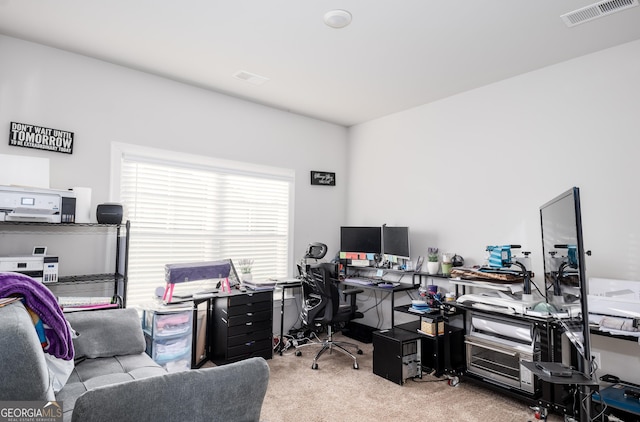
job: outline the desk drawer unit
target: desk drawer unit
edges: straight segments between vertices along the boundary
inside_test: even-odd
[[[263,292],[235,292],[228,296],[216,298],[214,302],[214,323],[212,328],[213,348],[213,361],[217,364],[223,364],[245,359],[250,357],[259,356],[269,360],[272,356],[273,346],[273,292],[268,290]]]

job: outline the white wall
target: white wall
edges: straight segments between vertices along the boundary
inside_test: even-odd
[[[93,208],[100,203],[109,201],[110,146],[112,142],[122,142],[220,158],[294,169],[296,173],[294,257],[301,258],[309,242],[320,241],[337,248],[339,240],[339,226],[343,223],[345,211],[347,157],[346,152],[347,131],[344,127],[263,106],[101,61],[0,35],[0,55],[3,59],[0,68],[0,131],[8,136],[10,121],[32,124],[75,132],[74,153],[70,155],[9,146],[8,140],[0,144],[0,154],[26,155],[49,158],[51,162],[51,187],[63,189],[75,186],[91,187]],[[332,171],[337,173],[337,187],[310,186],[310,170]],[[0,246],[0,253],[5,253],[9,245]]]
[[[425,254],[428,246],[462,255],[468,265],[482,264],[487,244],[521,244],[524,251],[531,251],[535,274],[543,274],[539,207],[573,186],[580,187],[585,248],[594,254],[586,260],[587,277],[599,277],[640,280],[640,199],[635,184],[640,178],[640,151],[638,119],[640,112],[640,40],[526,74],[439,101],[352,127],[349,136],[349,184],[347,218],[349,224],[383,224],[411,226],[413,259]],[[602,357],[604,369],[635,382],[640,382],[640,351],[636,342],[597,341],[597,347],[629,355],[624,364]]]

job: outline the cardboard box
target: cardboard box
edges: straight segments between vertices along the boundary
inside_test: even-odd
[[[444,321],[438,321],[437,323],[435,319],[423,317],[421,321],[421,331],[427,335],[434,336],[436,335],[436,323],[437,325],[437,335],[444,335]]]

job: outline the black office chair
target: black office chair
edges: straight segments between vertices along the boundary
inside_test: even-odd
[[[331,263],[321,263],[317,264],[306,264],[302,279],[303,297],[301,316],[304,325],[312,329],[327,327],[327,338],[321,343],[322,347],[313,360],[312,369],[318,369],[318,358],[329,349],[330,354],[334,349],[349,356],[353,359],[353,369],[359,369],[356,356],[347,349],[347,347],[354,348],[357,354],[362,354],[362,351],[357,344],[332,340],[334,330],[339,330],[351,320],[364,317],[362,313],[357,311],[356,300],[356,294],[364,291],[359,289],[350,289],[343,291],[345,298],[350,297],[349,304],[340,304],[340,293],[337,285],[332,277],[335,273],[336,265]],[[301,356],[300,348],[305,346],[314,345],[319,343],[311,343],[296,347],[296,355]]]

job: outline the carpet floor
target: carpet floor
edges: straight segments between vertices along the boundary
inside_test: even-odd
[[[353,369],[351,358],[339,352],[325,353],[318,361],[319,368],[315,371],[310,367],[319,346],[302,347],[303,356],[296,356],[291,348],[267,361],[270,368],[270,379],[260,419],[265,422],[376,421],[421,421],[507,421],[520,422],[535,421],[534,412],[527,403],[516,400],[464,380],[454,387],[448,385],[446,376],[439,378],[425,374],[422,379],[408,380],[402,387],[373,373],[373,344],[358,343],[364,354],[358,356],[359,370]],[[562,416],[550,415],[547,420],[551,422],[563,421]],[[333,337],[337,340],[354,341],[338,334]]]

